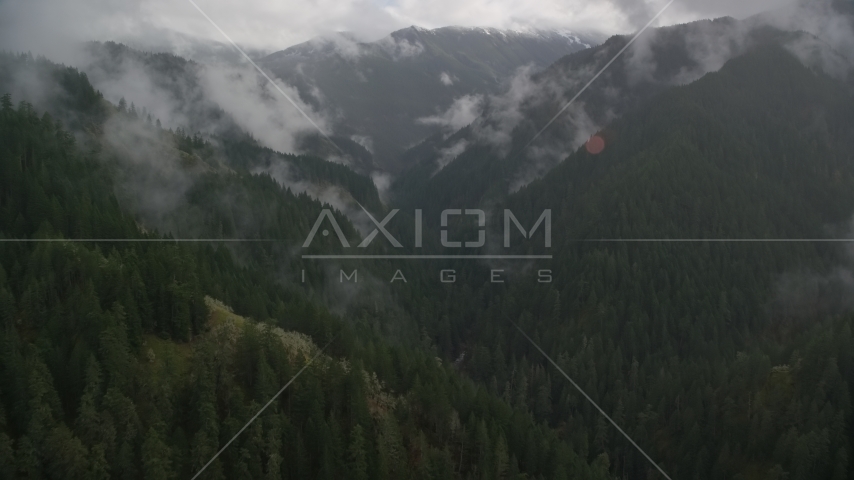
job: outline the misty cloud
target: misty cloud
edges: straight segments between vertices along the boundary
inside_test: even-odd
[[[501,151],[505,151],[511,143],[513,131],[527,118],[524,110],[547,101],[558,103],[562,97],[562,90],[550,82],[542,83],[535,82],[532,78],[533,69],[529,66],[519,69],[510,81],[507,89],[504,93],[497,95],[490,95],[485,102],[484,115],[473,126],[473,132],[476,140],[481,143],[493,146]]]
[[[418,41],[413,41],[403,38],[396,38],[392,36],[387,36],[380,40],[376,44],[395,60],[398,60],[419,55],[424,52],[424,46]]]
[[[349,138],[364,148],[369,152],[373,154],[373,141],[371,137],[366,135],[353,135]]]
[[[854,37],[850,18],[838,14],[830,8],[830,0],[821,0],[813,3],[780,9],[742,21],[731,19],[695,22],[689,25],[647,31],[627,50],[622,59],[600,78],[593,89],[600,89],[606,104],[596,104],[597,115],[591,115],[580,98],[550,126],[543,136],[527,148],[520,160],[522,166],[511,181],[509,190],[514,191],[533,180],[542,176],[580,146],[593,134],[636,102],[640,91],[657,91],[670,86],[687,84],[721,68],[729,60],[744,53],[756,43],[756,32],[768,27],[812,33],[797,36],[785,46],[808,65],[840,78],[846,78],[854,64]],[[484,114],[472,124],[473,137],[478,143],[496,147],[498,155],[505,155],[515,132],[529,130],[531,135],[543,127],[531,121],[529,113],[536,109],[542,112],[556,112],[596,74],[595,65],[603,65],[616,52],[612,49],[602,49],[596,62],[587,62],[585,66],[553,71],[555,75],[546,75],[534,80],[530,72],[522,70],[514,77],[505,93],[486,97]],[[682,48],[689,59],[681,69],[658,65],[661,48]],[[437,162],[444,165],[452,148],[448,147],[437,155]],[[621,83],[619,77],[624,74],[626,84]]]
[[[138,217],[146,228],[159,230],[163,232],[171,232],[176,236],[195,234],[194,226],[175,222],[173,212],[186,205],[185,195],[194,184],[196,175],[210,169],[200,159],[175,149],[169,135],[142,122],[133,120],[121,115],[114,115],[104,125],[103,138],[106,160],[117,164],[120,168],[116,169],[116,197]]]
[[[377,190],[382,202],[387,203],[389,196],[389,192],[394,179],[390,174],[383,172],[376,171],[371,174],[371,178]]]
[[[109,46],[94,45],[89,48],[82,48],[74,54],[78,61],[77,66],[86,73],[93,86],[104,94],[105,98],[116,105],[121,98],[148,110],[154,118],[160,119],[166,128],[191,128],[191,103],[201,95],[197,83],[198,70],[191,63],[186,76],[171,78],[156,75],[136,59],[126,55],[112,56],[106,52]]]
[[[253,169],[252,174],[257,175],[268,175],[281,185],[297,195],[305,193],[316,200],[337,210],[347,217],[361,234],[365,235],[373,231],[374,227],[357,202],[347,190],[335,185],[320,185],[301,179],[288,162],[280,158],[276,158],[269,161],[269,166]]]
[[[845,267],[838,267],[824,275],[809,272],[797,274],[793,273],[788,273],[780,277],[775,286],[775,295],[770,305],[772,313],[790,319],[802,319],[817,318],[828,315],[838,314],[854,310],[854,271]]]
[[[854,247],[847,244],[840,254],[838,264],[825,272],[805,271],[783,273],[776,281],[772,298],[769,305],[770,311],[773,315],[792,320],[811,319],[854,311]],[[827,229],[829,237],[850,238],[854,235],[854,217],[844,226],[829,226]]]
[[[8,93],[17,101],[27,101],[40,111],[49,111],[53,115],[61,115],[69,113],[55,107],[68,99],[66,91],[54,82],[50,80],[44,75],[44,71],[40,68],[39,61],[29,58],[19,57],[18,66],[14,68],[6,75],[0,75],[2,82],[3,93]]]
[[[160,119],[165,127],[213,133],[229,130],[234,126],[251,133],[260,143],[275,150],[291,153],[296,151],[297,139],[303,134],[316,132],[315,127],[277,90],[252,67],[245,63],[223,63],[208,65],[185,61],[179,57],[156,56],[109,44],[94,44],[74,54],[81,68],[96,88],[102,92],[107,100],[116,103],[122,98],[148,110],[154,118]],[[318,112],[310,105],[302,101],[296,89],[277,79],[277,86],[324,131],[328,131],[327,113]],[[315,91],[315,105],[323,105],[323,95]]]
[[[296,137],[303,132],[316,132],[313,125],[286,99],[264,79],[253,70],[246,68],[231,68],[220,66],[220,68],[205,68],[202,72],[202,85],[208,97],[233,116],[236,122],[266,146],[281,152],[295,152]],[[297,90],[276,79],[277,86],[325,132],[329,131],[325,118],[302,101]]]
[[[420,118],[415,121],[426,125],[438,125],[449,131],[456,131],[472,123],[482,113],[484,98],[482,95],[465,95],[454,100],[451,106],[444,112],[437,115]]]
[[[353,60],[360,57],[365,54],[370,52],[369,47],[354,35],[350,33],[340,32],[336,32],[319,36],[311,39],[297,46],[293,53],[299,55],[306,53],[314,53],[321,52],[327,55],[336,55],[348,60]]]
[[[259,1],[231,2],[220,0],[206,0],[197,2],[234,40],[252,50],[275,51],[321,36],[343,31],[352,32],[359,38],[375,39],[412,24],[431,28],[453,25],[523,30],[532,28],[626,33],[636,30],[664,5],[664,0],[612,0],[604,2],[584,2],[580,0],[538,0],[522,3],[511,0],[439,0],[428,2],[417,0],[394,0],[379,3],[368,0],[322,0],[297,5]],[[66,48],[76,42],[96,40],[116,40],[144,48],[169,49],[172,53],[183,54],[220,49],[226,41],[189,3],[163,0],[138,0],[130,2],[115,0],[8,0],[0,3],[0,42],[8,49],[41,53],[56,60],[67,61]],[[749,2],[734,0],[681,0],[669,8],[659,24],[671,24],[715,16],[730,15],[740,18],[789,3],[784,0],[756,0]]]
[[[563,122],[553,125],[555,135],[550,136],[548,142],[538,142],[529,146],[525,154],[523,165],[516,173],[509,186],[509,192],[515,192],[544,175],[584,144],[596,133],[601,130],[601,126],[592,120],[588,114],[583,103],[575,103],[569,107],[564,114],[565,118]]]
[[[842,15],[833,8],[833,0],[817,0],[809,3],[803,3],[763,14],[756,20],[782,29],[807,32],[816,38],[802,37],[788,45],[789,50],[809,66],[820,68],[830,75],[843,79],[854,66],[854,22],[850,16]]]
[[[465,151],[469,144],[465,139],[461,139],[450,147],[440,150],[437,160],[438,166],[437,172],[443,168]]]

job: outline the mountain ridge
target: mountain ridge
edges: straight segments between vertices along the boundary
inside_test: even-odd
[[[406,148],[443,129],[440,125],[419,123],[419,119],[436,115],[464,96],[498,93],[522,67],[545,68],[562,56],[586,48],[597,40],[579,35],[540,32],[524,33],[478,28],[448,27],[431,30],[409,26],[373,42],[358,42],[350,34],[335,34],[306,42],[272,54],[258,61],[259,65],[298,90],[301,98],[318,109],[331,111],[337,135],[368,139],[379,168],[393,172],[399,172],[407,166],[397,164],[397,158]]]
[[[496,107],[489,106],[465,129],[452,136],[432,139],[406,155],[415,157],[413,169],[399,176],[392,192],[405,204],[424,202],[425,196],[435,200],[438,192],[445,192],[442,182],[457,182],[459,175],[467,175],[464,197],[449,198],[442,204],[449,205],[457,201],[478,202],[488,195],[501,197],[547,172],[598,131],[647,99],[674,86],[689,83],[719,69],[726,59],[735,57],[759,45],[784,44],[814,69],[828,66],[828,48],[814,41],[814,36],[806,32],[788,31],[756,21],[742,21],[724,17],[654,29],[616,60],[603,74],[568,110],[555,117],[572,96],[630,40],[628,36],[613,36],[599,46],[562,57],[548,68],[533,75],[515,100],[512,91],[499,98]],[[476,166],[485,149],[493,158],[489,172],[491,189],[479,189],[482,182],[476,175],[484,165]],[[552,117],[556,119],[529,148],[523,148]],[[452,162],[441,158],[449,151],[455,152]],[[820,54],[811,53],[803,45],[808,45]],[[480,153],[468,152],[476,147],[481,148]],[[519,119],[508,123],[507,118]]]
[[[505,37],[515,37],[533,39],[539,38],[548,39],[559,37],[565,38],[570,42],[589,48],[596,43],[600,43],[605,37],[599,34],[577,32],[573,30],[545,29],[516,30],[491,27],[472,27],[452,25],[430,29],[414,25],[393,31],[377,40],[363,40],[353,32],[343,31],[320,35],[280,50],[269,53],[259,58],[261,62],[274,60],[278,58],[310,52],[312,47],[325,46],[338,40],[346,41],[365,48],[379,44],[390,38],[405,39],[416,37],[420,35],[439,35],[447,33],[466,34],[476,34],[480,33]]]

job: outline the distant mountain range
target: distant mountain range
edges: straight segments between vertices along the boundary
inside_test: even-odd
[[[854,445],[854,255],[850,247],[854,195],[854,17],[840,0],[816,1],[744,20],[725,18],[649,30],[627,49],[627,35],[547,61],[545,43],[584,42],[568,35],[475,29],[407,29],[370,44],[344,34],[292,47],[261,62],[296,75],[280,87],[319,122],[351,158],[341,158],[251,66],[221,58],[206,62],[142,52],[115,43],[91,44],[80,71],[29,54],[0,54],[0,478],[189,478],[207,464],[209,478],[368,479],[547,479],[851,480]],[[376,180],[362,173],[408,168],[385,199]],[[393,149],[420,135],[430,135],[398,157]],[[607,66],[570,108],[561,108]],[[281,155],[293,146],[322,155]]]
[[[709,73],[717,71],[729,60],[764,45],[778,45],[795,55],[804,65],[850,83],[854,80],[852,39],[844,34],[854,21],[832,2],[819,2],[814,5],[800,5],[742,20],[725,17],[654,29],[647,32],[606,70],[566,111],[555,117],[572,97],[627,44],[630,36],[614,36],[598,46],[563,57],[542,72],[531,76],[528,83],[504,92],[484,108],[480,116],[456,132],[431,137],[406,152],[402,163],[414,166],[399,177],[392,190],[402,204],[429,204],[438,210],[460,204],[475,204],[504,196],[544,175],[584,144],[590,136],[599,132],[607,137],[610,124],[632,110],[644,105],[661,92],[696,81]]]
[[[519,68],[529,66],[535,70],[543,69],[561,57],[588,48],[603,39],[595,34],[581,34],[552,31],[536,31],[524,32],[484,28],[447,27],[430,30],[414,26],[394,32],[378,41],[362,42],[345,33],[317,38],[265,57],[257,62],[288,84],[298,89],[303,100],[322,110],[333,110],[336,118],[335,131],[360,143],[373,153],[378,167],[397,172],[405,167],[395,161],[405,149],[442,129],[440,122],[418,121],[447,110],[455,100],[468,95],[496,93],[506,88],[507,82]]]

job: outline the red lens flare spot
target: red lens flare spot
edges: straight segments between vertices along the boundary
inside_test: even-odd
[[[585,146],[587,151],[591,154],[596,155],[601,153],[605,148],[605,142],[603,138],[598,135],[594,135],[587,141]]]

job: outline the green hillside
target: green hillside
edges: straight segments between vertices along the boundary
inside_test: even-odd
[[[283,154],[263,147],[247,132],[165,128],[134,103],[110,104],[78,70],[26,55],[0,54],[0,95],[0,136],[0,478],[156,479],[191,478],[303,367],[307,367],[213,463],[200,478],[481,480],[662,479],[651,458],[673,479],[854,480],[851,391],[854,379],[854,267],[851,244],[854,209],[854,91],[849,80],[830,77],[792,54],[792,44],[809,36],[770,29],[749,29],[721,68],[703,71],[687,51],[696,32],[725,40],[741,23],[726,18],[660,29],[651,45],[657,67],[643,83],[632,79],[631,57],[625,57],[588,93],[589,111],[601,128],[602,152],[571,148],[545,174],[511,194],[508,186],[532,158],[500,155],[493,147],[472,141],[457,159],[438,170],[436,153],[485,131],[477,123],[448,137],[438,133],[408,151],[403,161],[416,166],[396,184],[397,195],[384,204],[372,179],[321,158],[332,148],[315,137],[303,139],[318,156]],[[442,248],[439,213],[448,207],[486,211],[485,247]],[[627,42],[616,36],[600,47],[564,57],[529,84],[536,99],[569,72],[593,70]],[[512,152],[560,107],[534,100],[519,105],[520,120],[510,132]],[[104,44],[118,58],[132,55],[169,79],[192,75],[193,63]],[[502,246],[505,208],[529,229],[545,210],[551,211],[551,246],[543,246],[545,228],[525,239],[511,226],[513,248]],[[461,52],[443,59],[486,73],[496,40],[479,35],[469,45],[480,56],[467,64]],[[386,227],[404,245],[398,249],[378,234],[368,248],[355,247],[373,228],[359,206],[381,219],[399,209]],[[428,31],[409,29],[397,36],[439,56],[460,39],[428,40]],[[302,243],[326,208],[352,246],[344,248],[326,226],[306,249]],[[427,259],[303,259],[304,254],[437,255]],[[443,228],[455,239],[475,239],[478,230],[467,213]],[[420,66],[385,46],[370,62],[398,62],[426,83]],[[565,147],[574,131],[559,127],[540,138],[544,145]],[[370,153],[351,138],[344,149],[369,164]],[[415,208],[423,215],[423,246],[415,246]],[[510,261],[496,255],[553,255],[550,259]],[[368,87],[389,90],[405,74]],[[292,57],[312,55],[310,43],[290,52]],[[323,64],[351,72],[345,58]],[[344,282],[341,276],[358,269],[358,281]],[[453,270],[454,282],[442,283],[442,271]],[[670,81],[688,71],[696,76],[683,82]],[[459,252],[491,258],[454,259]],[[600,413],[605,411],[634,443]]]
[[[105,116],[88,116],[76,138],[51,117],[5,94],[0,111],[0,355],[0,478],[160,479],[189,478],[306,363],[306,355],[334,339],[325,352],[205,473],[203,478],[413,478],[422,479],[562,476],[607,478],[603,465],[592,466],[523,409],[514,409],[423,349],[387,341],[370,330],[383,310],[361,311],[353,318],[333,314],[261,261],[265,252],[227,248],[218,242],[177,243],[144,227],[122,197],[121,182],[142,167],[133,161],[146,151],[171,164],[173,178],[195,177],[184,207],[196,213],[168,212],[172,219],[203,219],[202,234],[246,218],[227,210],[241,202],[258,210],[255,233],[279,240],[306,227],[322,206],[304,195],[295,196],[266,177],[230,169],[217,156],[223,152],[199,137],[159,129],[123,106],[115,108],[94,95],[91,107]],[[107,137],[114,122],[131,130],[120,140],[134,142],[131,150]],[[69,69],[77,84],[87,85],[85,77]],[[225,191],[238,201],[218,204]],[[338,218],[347,231],[356,235],[346,219]],[[91,86],[78,91],[91,96]]]
[[[656,96],[602,132],[608,146],[597,156],[580,149],[547,176],[510,197],[493,211],[510,208],[524,225],[532,225],[543,209],[552,209],[554,259],[508,270],[506,284],[489,284],[487,275],[462,270],[467,290],[457,285],[446,300],[434,303],[427,330],[450,359],[466,353],[465,371],[519,408],[526,408],[558,430],[588,459],[604,453],[611,459],[612,473],[627,478],[658,478],[646,459],[612,429],[506,320],[513,319],[674,478],[850,479],[851,431],[851,389],[854,367],[850,284],[845,279],[853,262],[841,245],[810,242],[626,242],[606,239],[750,239],[847,238],[854,204],[854,163],[850,140],[854,131],[854,98],[849,88],[807,68],[779,47],[767,47],[732,60],[719,72]],[[543,286],[530,280],[530,269],[552,269],[555,282]],[[541,248],[515,250],[519,253],[543,253],[541,232],[534,238]]]

